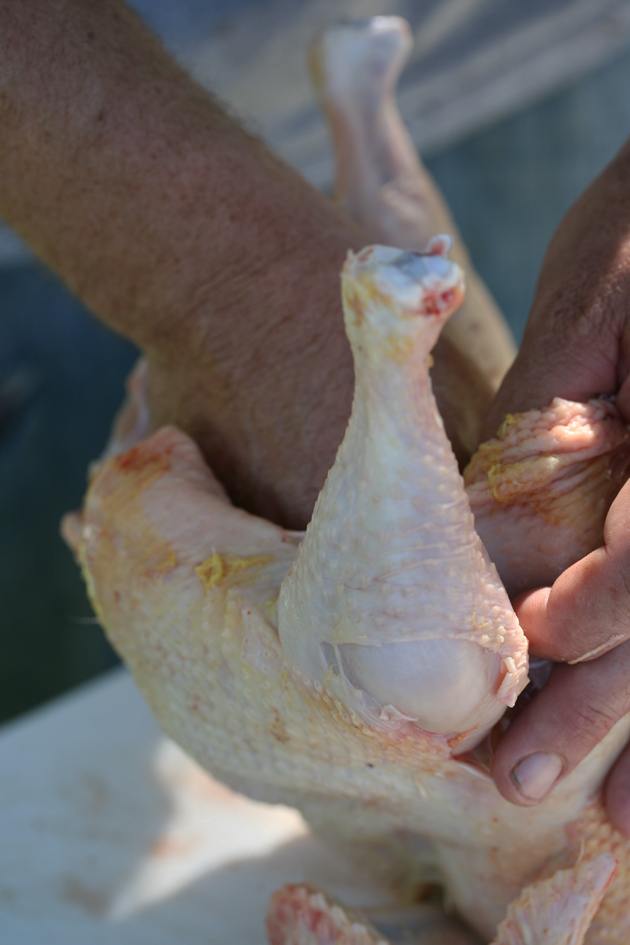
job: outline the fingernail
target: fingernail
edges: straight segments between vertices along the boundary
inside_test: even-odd
[[[511,773],[511,778],[517,789],[524,799],[532,801],[540,801],[547,795],[558,779],[563,767],[562,759],[554,754],[539,752],[530,755],[519,762],[513,769]]]

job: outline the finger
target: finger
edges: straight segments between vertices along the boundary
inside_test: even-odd
[[[630,483],[626,483],[611,506],[604,527],[604,545],[584,557],[563,572],[550,588],[539,589],[524,595],[515,602],[515,609],[535,655],[563,662],[574,662],[594,659],[630,639]]]
[[[571,772],[608,733],[611,729],[630,709],[630,644],[627,643],[597,660],[575,666],[559,666],[555,668],[547,685],[515,719],[498,743],[492,765],[492,775],[501,794],[511,802],[523,805],[535,804],[543,800],[559,780]]]
[[[483,431],[483,439],[493,437],[507,415],[547,406],[556,396],[581,403],[602,395],[614,394],[617,387],[617,377],[612,354],[617,348],[617,336],[612,334],[611,326],[599,326],[595,316],[581,315],[580,325],[561,314],[548,311],[549,299],[536,299],[521,347],[496,396],[486,418]]]
[[[605,786],[604,799],[608,816],[613,826],[625,836],[630,838],[630,746],[628,746],[621,755],[609,775]]]
[[[604,548],[599,548],[566,570],[550,588],[537,589],[524,595],[515,602],[515,610],[535,655],[556,661],[573,663],[595,659],[630,639],[630,596],[627,577],[617,563]]]

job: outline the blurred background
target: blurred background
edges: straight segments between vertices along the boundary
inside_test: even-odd
[[[406,16],[417,35],[414,55],[401,83],[400,104],[416,141],[452,209],[478,269],[502,307],[516,337],[520,338],[545,246],[564,212],[630,134],[630,0],[422,0],[372,3],[365,0],[178,0],[135,0],[134,6],[188,70],[232,107],[233,113],[320,188],[330,189],[331,163],[328,141],[308,83],[304,54],[315,32],[335,19],[386,13]],[[7,230],[0,230],[0,593],[1,608],[0,720],[9,719],[113,665],[115,660],[91,614],[75,564],[58,535],[61,514],[79,505],[88,464],[101,451],[135,353],[131,345],[99,325]]]

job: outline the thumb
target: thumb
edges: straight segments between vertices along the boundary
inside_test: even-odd
[[[614,324],[603,324],[599,314],[582,298],[578,306],[576,297],[580,288],[571,282],[568,273],[567,282],[553,293],[550,286],[538,289],[521,346],[492,403],[482,429],[482,439],[493,437],[506,415],[546,407],[556,396],[583,403],[597,396],[616,394],[618,382],[617,368],[619,341]],[[630,277],[625,290],[630,291]]]

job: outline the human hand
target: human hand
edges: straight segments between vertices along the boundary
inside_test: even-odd
[[[497,744],[492,771],[499,790],[510,801],[521,804],[537,803],[600,742],[615,723],[630,710],[630,484],[623,486],[605,520],[603,545],[574,564],[547,586],[529,591],[514,603],[534,654],[566,664],[554,668],[549,684],[524,707]],[[623,419],[630,419],[630,149],[627,145],[566,215],[547,251],[522,347],[495,400],[485,431],[491,435],[506,414],[543,406],[557,396],[582,402],[599,395],[613,395]],[[610,773],[605,786],[605,805],[613,825],[630,837],[630,751],[627,747]]]

